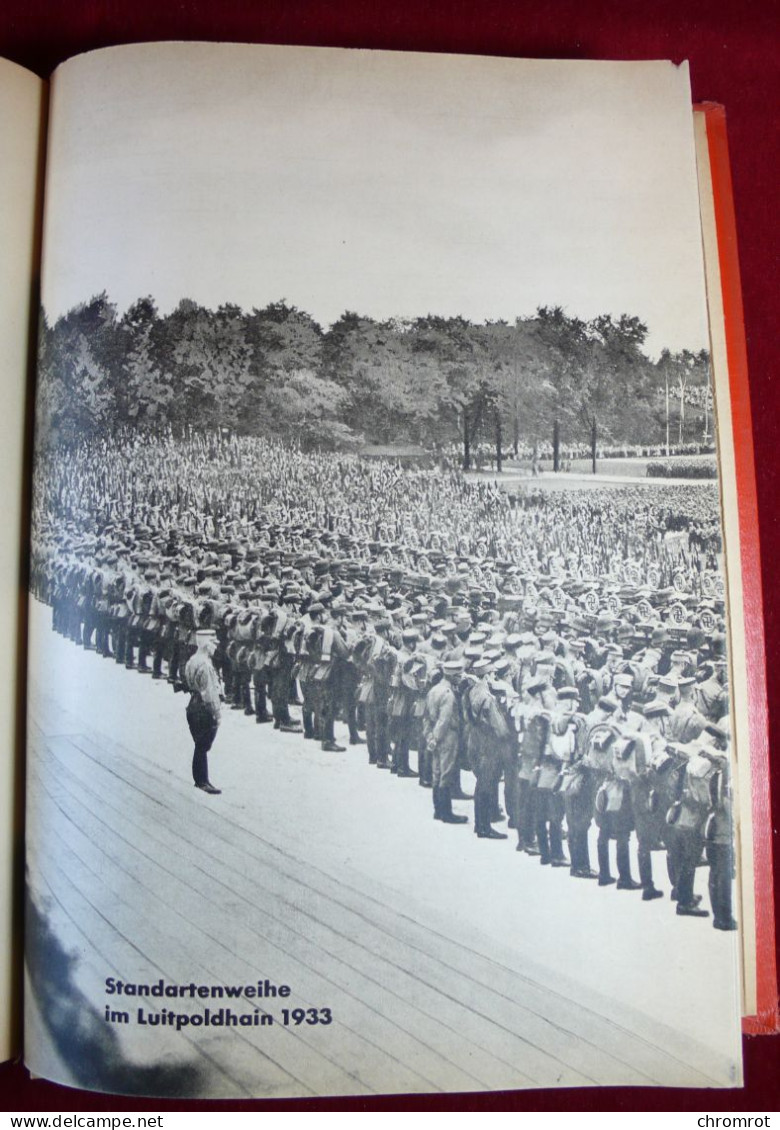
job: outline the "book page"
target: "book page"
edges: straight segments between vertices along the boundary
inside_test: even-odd
[[[5,60],[0,60],[0,317],[0,375],[3,409],[0,425],[0,476],[3,486],[0,502],[0,525],[4,533],[0,545],[0,615],[7,641],[0,654],[0,685],[2,689],[0,755],[0,913],[0,1060],[8,1059],[20,1050],[18,975],[21,962],[20,924],[15,913],[20,890],[22,827],[22,764],[25,633],[21,581],[26,533],[23,529],[24,463],[30,373],[31,315],[37,313],[38,251],[44,116],[46,85],[37,76]]]
[[[273,1097],[612,1085],[737,1086],[741,1083],[739,906],[734,885],[727,621],[696,162],[687,68],[665,63],[577,63],[202,44],[161,44],[93,53],[65,64],[54,76],[37,415],[29,686],[27,1063],[35,1073],[83,1087],[160,1095]],[[72,1024],[85,1036],[73,1055]]]

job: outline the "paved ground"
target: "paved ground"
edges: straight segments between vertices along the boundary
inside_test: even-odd
[[[544,463],[542,472],[536,477],[531,476],[528,462],[520,465],[507,461],[500,476],[490,469],[467,473],[467,478],[473,481],[494,481],[507,490],[524,489],[550,491],[573,491],[636,486],[651,488],[664,485],[687,486],[704,483],[717,483],[714,479],[667,478],[647,478],[646,471],[649,462],[658,461],[674,463],[676,459],[687,462],[713,463],[713,455],[696,455],[654,459],[633,457],[622,459],[614,458],[597,460],[597,474],[592,473],[590,460],[582,459],[570,461],[570,471],[552,472],[551,463]]]
[[[572,491],[616,488],[630,486],[652,489],[662,486],[688,486],[711,483],[714,487],[717,480],[707,479],[673,478],[648,478],[643,475],[622,475],[615,473],[591,473],[582,471],[560,472],[545,471],[534,477],[528,474],[514,472],[510,467],[499,476],[494,472],[478,472],[466,474],[467,480],[495,482],[505,490],[515,490],[519,489],[553,491]]]
[[[191,788],[184,696],[63,640],[49,630],[50,611],[33,602],[30,751],[28,767],[31,923],[39,957],[28,1020],[39,1050],[27,1049],[32,1069],[71,1083],[131,1090],[264,1096],[485,1089],[659,1082],[684,1085],[727,1085],[738,1081],[739,1031],[733,1020],[736,947],[704,921],[676,918],[668,898],[647,904],[636,894],[577,881],[513,850],[513,843],[476,840],[470,826],[448,827],[432,821],[430,792],[368,766],[364,746],[334,754],[227,710],[212,755],[212,778],[225,791],[213,799]],[[254,983],[259,977],[291,985],[290,1001],[261,1002],[277,1019],[272,1027],[175,1029],[105,1023],[105,1006],[129,1008],[104,992],[108,976],[139,982]],[[279,1021],[281,1006],[332,1009],[333,1024],[286,1027]],[[165,1001],[180,1012],[202,1006]]]

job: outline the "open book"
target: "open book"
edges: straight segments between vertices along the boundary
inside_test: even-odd
[[[7,496],[3,622],[28,633],[24,954],[10,946],[4,1003],[24,973],[25,1061],[34,1074],[84,1088],[160,1096],[267,1097],[641,1084],[725,1087],[741,1085],[741,1034],[777,1028],[763,639],[749,408],[723,117],[718,107],[691,108],[687,69],[667,63],[573,63],[203,44],[156,44],[94,52],[61,65],[48,87],[10,63],[0,69],[4,467]],[[6,650],[5,829],[14,829],[16,683],[13,648]],[[26,375],[36,369],[32,492],[23,489]],[[29,611],[18,614],[19,543],[26,547]],[[13,846],[9,832],[2,904],[9,939]]]

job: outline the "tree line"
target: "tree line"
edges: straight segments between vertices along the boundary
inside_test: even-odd
[[[540,307],[531,318],[478,323],[459,317],[434,316],[379,321],[348,311],[326,330],[308,314],[282,300],[248,312],[228,303],[213,311],[185,298],[170,314],[161,315],[151,297],[139,298],[122,316],[104,293],[51,321],[41,312],[37,399],[39,441],[67,446],[82,437],[126,428],[225,429],[242,434],[294,437],[303,449],[349,449],[365,444],[416,444],[436,452],[458,443],[467,470],[477,444],[493,444],[498,470],[507,452],[552,442],[556,466],[560,443],[590,443],[595,460],[596,443],[668,443],[671,415],[675,414],[673,436],[681,443],[700,438],[703,413],[691,391],[701,388],[704,405],[709,376],[707,352],[665,352],[655,361],[645,351],[647,328],[636,316],[600,316],[586,323],[557,307]]]

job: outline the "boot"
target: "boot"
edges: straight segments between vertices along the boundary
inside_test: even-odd
[[[561,829],[557,821],[551,821],[549,831],[550,854],[551,864],[554,867],[569,867],[569,861],[566,857],[563,851]]]
[[[453,784],[450,788],[450,795],[452,799],[468,800],[473,799],[471,794],[466,794],[462,789],[460,777],[460,770],[458,770]]]
[[[477,793],[474,797],[474,819],[473,830],[475,835],[480,836],[484,830],[482,797]],[[451,798],[456,795],[451,788],[450,794]]]
[[[539,848],[540,860],[540,865],[549,865],[551,861],[551,857],[547,825],[546,821],[540,819],[537,823],[537,840]]]
[[[723,931],[736,931],[738,928],[738,923],[732,918],[728,919],[715,919],[713,922],[713,928]]]
[[[615,880],[610,873],[609,846],[608,842],[603,842],[599,840],[597,846],[599,870],[599,885],[604,886],[614,884]]]
[[[453,814],[450,792],[447,787],[442,787],[437,791],[439,792],[440,812],[440,818],[444,823],[453,824],[464,824],[468,822],[468,818],[464,816]]]
[[[409,763],[409,753],[408,748],[404,748],[401,752],[399,760],[399,764],[397,774],[399,777],[410,778],[417,778],[418,774],[411,769]]]
[[[489,818],[492,805],[491,797],[475,796],[475,808],[479,804],[479,824],[475,821],[475,828],[478,838],[485,838],[506,840],[509,837],[504,833],[499,833],[491,827]]]
[[[496,840],[505,840],[508,838],[507,834],[498,832],[489,825],[488,826],[488,830],[482,833],[478,833],[478,838],[488,838]]]
[[[433,808],[434,812],[433,816],[434,820],[442,820],[441,805],[440,795],[441,791],[438,786],[433,786]]]
[[[690,904],[684,905],[678,902],[676,910],[677,915],[684,916],[689,916],[701,918],[708,918],[710,913],[706,910],[701,908],[696,904]]]
[[[618,839],[617,844],[617,858],[618,876],[617,889],[622,890],[636,890],[641,889],[642,884],[634,880],[631,875],[629,850],[627,841],[623,839]]]

